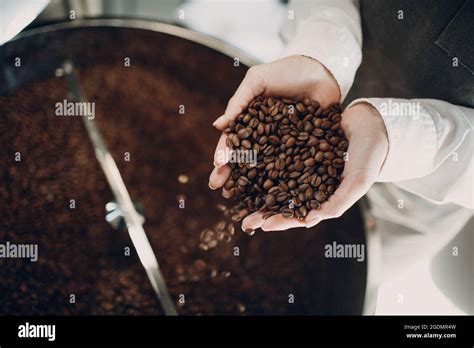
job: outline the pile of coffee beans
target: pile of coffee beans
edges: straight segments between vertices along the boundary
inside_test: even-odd
[[[317,101],[304,98],[303,100],[258,96],[248,105],[247,109],[234,120],[225,131],[227,135],[226,145],[231,149],[241,151],[239,155],[230,158],[243,158],[242,153],[253,150],[256,155],[256,161],[229,161],[232,172],[224,187],[230,197],[237,198],[239,211],[233,216],[233,220],[237,221],[254,212],[259,211],[264,213],[264,219],[280,213],[285,217],[303,219],[311,209],[319,209],[321,204],[329,198],[340,184],[348,142],[341,127],[341,104],[335,104],[324,110]]]

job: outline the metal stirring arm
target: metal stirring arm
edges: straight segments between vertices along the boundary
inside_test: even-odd
[[[123,218],[126,224],[130,237],[151,284],[159,300],[166,315],[177,315],[177,312],[167,290],[158,262],[142,225],[143,220],[141,216],[136,210],[124,183],[118,168],[104,141],[102,136],[95,123],[95,120],[87,117],[82,117],[86,129],[89,137],[93,145],[97,159],[105,175],[110,187],[121,210]],[[72,62],[66,61],[63,65],[63,72],[66,78],[70,92],[75,101],[80,102],[87,102],[79,82],[75,74]]]

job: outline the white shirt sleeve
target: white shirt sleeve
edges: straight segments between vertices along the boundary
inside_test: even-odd
[[[11,39],[36,18],[49,2],[49,0],[0,0],[0,46]]]
[[[354,80],[355,74],[361,62],[362,56],[362,34],[358,2],[353,0],[292,0],[288,6],[288,18],[285,18],[281,32],[283,39],[288,43],[281,56],[298,55],[305,55],[317,60],[329,70],[339,85],[341,93],[341,102],[345,98]]]
[[[424,99],[363,98],[353,101],[348,107],[361,102],[367,102],[377,109],[384,121],[386,127],[389,143],[388,154],[379,174],[377,182],[392,182],[397,186],[407,191],[418,195],[432,202],[440,204],[447,203],[454,203],[472,209],[474,197],[473,184],[474,180],[473,139],[474,109],[454,105],[440,100]]]

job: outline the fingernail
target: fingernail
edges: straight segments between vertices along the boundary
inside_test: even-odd
[[[317,217],[313,219],[308,221],[306,227],[307,228],[311,228],[318,224],[322,219],[321,217]]]
[[[210,181],[209,180],[208,186],[211,190],[215,190],[216,188],[213,186],[212,185]]]
[[[225,114],[223,115],[222,115],[216,119],[213,123],[213,126],[216,126],[219,121],[225,118]]]

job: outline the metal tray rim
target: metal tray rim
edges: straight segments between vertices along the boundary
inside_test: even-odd
[[[163,33],[182,38],[202,45],[215,50],[230,57],[238,57],[240,62],[248,67],[262,63],[260,60],[238,48],[217,38],[179,26],[171,24],[149,20],[141,19],[103,19],[78,19],[66,22],[61,22],[30,29],[20,33],[5,44],[28,37],[53,31],[70,29],[74,28],[97,27],[110,27],[121,28],[140,29]]]

